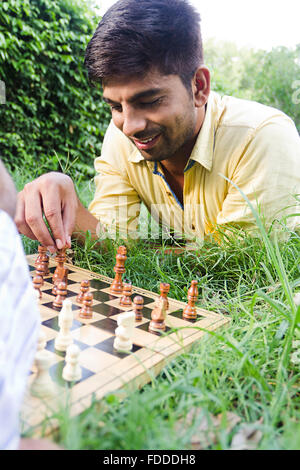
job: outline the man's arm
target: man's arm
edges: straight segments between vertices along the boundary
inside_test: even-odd
[[[15,221],[19,231],[21,233],[32,239],[37,240],[43,245],[48,247],[49,251],[54,252],[65,247],[71,247],[71,239],[72,233],[80,239],[84,239],[84,233],[89,229],[95,238],[98,221],[82,204],[77,196],[73,182],[69,176],[60,173],[50,172],[25,185],[24,189],[18,194],[18,200]],[[44,214],[52,233],[52,237],[43,218]]]

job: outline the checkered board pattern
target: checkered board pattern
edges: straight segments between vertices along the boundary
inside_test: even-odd
[[[21,415],[22,431],[33,430],[38,435],[42,424],[45,432],[45,421],[49,429],[55,427],[55,413],[66,408],[66,402],[70,405],[70,415],[76,415],[91,405],[93,399],[100,400],[106,393],[119,391],[125,394],[132,390],[143,386],[159,373],[169,360],[182,352],[186,352],[193,343],[199,340],[205,333],[202,329],[215,330],[228,322],[228,317],[198,308],[198,320],[191,322],[182,319],[182,313],[185,303],[169,298],[169,307],[166,320],[167,328],[164,334],[158,335],[148,331],[152,311],[159,294],[133,287],[132,300],[136,294],[144,298],[143,320],[135,325],[132,351],[128,354],[115,351],[113,345],[118,316],[125,311],[132,310],[132,307],[123,307],[119,305],[119,297],[108,292],[113,279],[68,264],[64,265],[69,269],[67,297],[73,302],[74,321],[71,330],[74,342],[81,349],[79,362],[82,370],[82,378],[79,382],[70,384],[62,379],[62,371],[65,364],[65,354],[55,350],[54,342],[59,330],[58,323],[58,311],[51,306],[54,298],[51,292],[53,287],[52,276],[56,266],[55,262],[50,260],[50,275],[44,278],[40,303],[41,324],[47,339],[46,349],[52,353],[51,376],[56,385],[57,394],[54,398],[42,400],[30,395],[29,389],[36,372],[34,365],[29,376],[28,390],[26,394]],[[85,320],[78,316],[81,306],[76,303],[76,297],[80,290],[80,282],[85,279],[90,279],[90,290],[93,294],[93,318]],[[34,263],[37,255],[27,256],[31,276],[35,273]]]

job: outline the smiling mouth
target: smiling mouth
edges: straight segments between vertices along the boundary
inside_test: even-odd
[[[141,150],[147,150],[153,147],[157,142],[161,134],[159,134],[155,136],[150,138],[144,139],[136,139],[134,138],[133,140],[136,146]]]

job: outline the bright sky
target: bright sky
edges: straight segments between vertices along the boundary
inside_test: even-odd
[[[202,35],[204,40],[211,37],[219,39],[234,41],[241,46],[246,45],[262,49],[269,49],[273,47],[281,45],[289,47],[293,47],[300,42],[300,29],[299,25],[300,11],[300,0],[253,0],[249,1],[241,0],[189,0],[199,10],[202,20]],[[116,3],[116,0],[93,0],[100,8],[101,16],[112,4]]]

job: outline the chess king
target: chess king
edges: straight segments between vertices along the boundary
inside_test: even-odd
[[[86,49],[85,61],[90,81],[102,85],[103,99],[110,107],[112,119],[105,136],[101,156],[94,161],[97,174],[95,196],[88,209],[77,198],[73,182],[67,175],[53,172],[41,176],[25,186],[19,194],[15,221],[20,232],[48,247],[50,251],[70,247],[71,236],[79,238],[89,229],[95,239],[104,232],[113,237],[112,220],[124,236],[136,236],[140,207],[142,201],[152,215],[180,235],[202,239],[214,232],[216,227],[230,224],[255,231],[256,225],[255,217],[245,198],[257,209],[269,226],[275,218],[297,213],[293,196],[300,193],[300,139],[294,124],[290,118],[278,110],[261,104],[215,93],[210,86],[210,71],[204,64],[199,15],[187,0],[121,0],[113,5],[102,18]],[[292,230],[299,222],[299,218],[293,215],[285,220]],[[52,238],[43,219],[44,214],[51,228]]]

